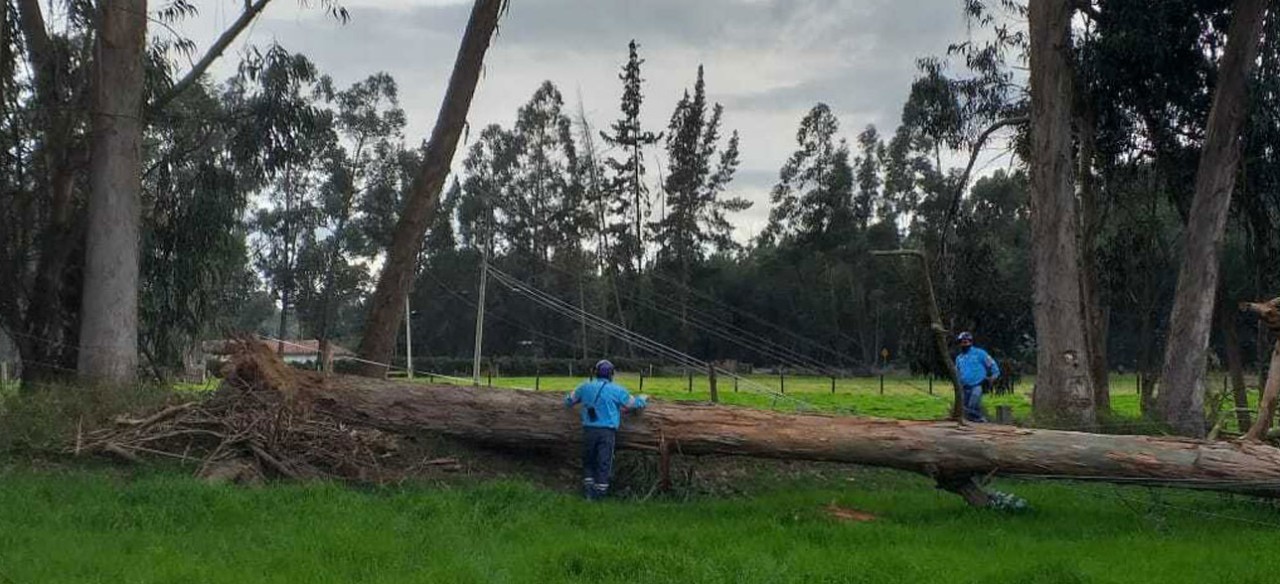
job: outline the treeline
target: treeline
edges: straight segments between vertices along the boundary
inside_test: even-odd
[[[620,67],[616,116],[604,124],[587,118],[582,103],[568,103],[552,80],[534,88],[512,122],[469,131],[460,170],[437,200],[408,300],[416,356],[465,357],[472,353],[480,264],[492,264],[484,352],[494,355],[585,359],[604,355],[676,361],[668,347],[698,357],[796,369],[858,371],[885,363],[925,370],[939,362],[926,338],[922,266],[870,254],[877,249],[923,249],[947,329],[969,331],[1014,369],[1036,361],[1028,177],[1030,98],[1019,68],[1029,60],[1028,34],[1007,24],[1028,17],[1021,3],[965,2],[976,35],[920,62],[894,131],[844,127],[831,107],[818,103],[798,120],[794,148],[770,190],[767,227],[748,242],[736,235],[735,215],[751,206],[735,179],[743,144],[696,63],[684,71],[649,71],[634,41]],[[214,84],[197,68],[180,76],[176,64],[190,45],[153,38],[145,43],[137,322],[142,368],[160,377],[181,367],[201,340],[246,331],[357,344],[394,226],[422,165],[425,145],[409,142],[394,80],[384,73],[340,87],[306,58],[277,46],[247,54],[232,79]],[[1111,0],[1072,8],[1070,148],[1081,283],[1087,319],[1107,369],[1139,369],[1149,381],[1159,376],[1186,225],[1195,222],[1191,201],[1233,2]],[[39,4],[2,1],[0,61],[0,267],[0,326],[17,345],[30,380],[76,370],[82,347],[83,285],[100,263],[87,261],[91,193],[89,165],[94,120],[122,119],[84,106],[100,65],[91,55],[99,23],[88,4],[73,4],[64,30],[43,30]],[[1249,77],[1242,155],[1224,238],[1213,347],[1261,364],[1270,339],[1235,316],[1232,301],[1272,296],[1280,285],[1280,23],[1271,9]],[[645,109],[645,75],[682,75],[688,86],[670,113]],[[153,15],[160,23],[181,20],[194,9],[178,2]],[[584,315],[594,315],[646,338],[629,337]],[[245,7],[244,25],[266,1]],[[334,16],[347,17],[337,4],[321,3]]]

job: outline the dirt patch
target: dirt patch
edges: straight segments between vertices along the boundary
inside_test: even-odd
[[[833,502],[825,506],[824,509],[828,515],[838,520],[848,522],[868,522],[873,521],[878,518],[871,513],[851,508],[840,506]]]

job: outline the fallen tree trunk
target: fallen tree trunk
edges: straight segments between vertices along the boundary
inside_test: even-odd
[[[619,447],[659,452],[664,444],[684,454],[721,454],[783,459],[842,462],[899,469],[926,475],[975,504],[983,503],[982,495],[972,493],[973,479],[993,475],[1016,475],[1236,491],[1268,496],[1280,496],[1280,449],[1261,444],[1198,441],[1194,439],[1095,434],[998,426],[784,413],[720,405],[653,402],[643,413],[628,417],[619,436]],[[338,375],[305,390],[316,408],[346,421],[397,433],[431,432],[494,445],[523,448],[574,448],[581,435],[577,416],[564,408],[559,394],[453,386],[434,387]]]

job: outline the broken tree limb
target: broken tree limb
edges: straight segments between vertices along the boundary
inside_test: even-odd
[[[1005,426],[783,413],[720,405],[653,402],[643,413],[627,418],[618,439],[621,448],[660,452],[664,443],[686,454],[719,454],[781,459],[840,462],[899,469],[933,477],[944,489],[955,485],[966,498],[979,498],[968,490],[973,479],[991,475],[1018,475],[1247,492],[1280,497],[1280,449],[1253,443],[1206,442],[1193,439],[1091,434],[1079,432],[1023,429]],[[577,416],[564,408],[559,396],[543,393],[456,386],[434,387],[338,375],[306,390],[315,408],[345,421],[396,433],[432,432],[496,446],[563,450],[576,448],[581,433]]]
[[[1268,435],[1268,430],[1275,414],[1277,399],[1280,395],[1280,297],[1267,302],[1261,303],[1241,303],[1241,309],[1255,313],[1277,338],[1271,354],[1269,370],[1259,409],[1258,417],[1242,439],[1246,441],[1259,441]]]
[[[951,412],[951,419],[962,425],[966,423],[963,411],[963,390],[955,363],[948,350],[948,331],[943,324],[941,314],[934,290],[928,257],[924,251],[912,249],[898,249],[900,250],[872,251],[871,256],[887,257],[894,256],[914,257],[920,260],[924,281],[931,332],[938,358],[942,361],[952,382],[954,394]]]

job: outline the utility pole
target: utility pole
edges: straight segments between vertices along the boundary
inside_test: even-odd
[[[487,243],[482,258],[476,315],[475,340],[473,355],[473,385],[480,386],[480,369],[482,350],[486,288],[490,247]]]
[[[411,320],[410,300],[409,293],[405,294],[405,324],[406,346],[406,362],[407,378],[412,381],[414,374],[412,355]]]

